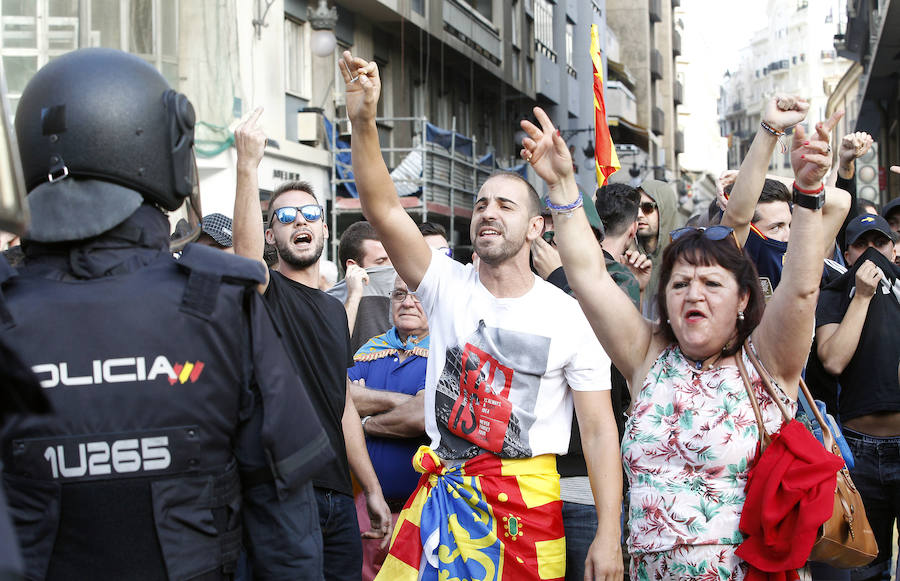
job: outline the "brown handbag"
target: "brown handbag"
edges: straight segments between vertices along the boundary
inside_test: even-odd
[[[877,542],[867,518],[861,497],[852,480],[845,464],[837,474],[833,514],[822,526],[808,560],[824,563],[839,568],[861,567],[871,562],[878,554]],[[757,357],[748,340],[743,347],[758,374],[768,394],[776,402],[786,422],[792,419],[772,384],[771,377]],[[758,402],[741,357],[737,355],[737,364],[755,414],[760,437],[760,454],[772,439],[765,430]],[[828,425],[814,403],[812,409],[815,417],[822,429],[825,449],[842,458],[842,456]],[[804,380],[800,377],[800,389],[809,402],[814,401]]]

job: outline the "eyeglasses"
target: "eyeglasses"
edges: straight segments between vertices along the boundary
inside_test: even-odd
[[[657,209],[657,202],[643,202],[639,204],[640,211],[646,215],[651,213]]]
[[[398,303],[401,303],[406,300],[407,297],[411,297],[415,303],[421,303],[420,299],[412,292],[405,290],[400,289],[396,289],[389,294],[389,295],[392,300]]]
[[[447,256],[452,258],[453,256],[453,249],[448,246],[444,246],[440,247],[435,248],[440,251],[446,255]]]
[[[290,224],[297,220],[298,211],[307,222],[314,222],[320,220],[323,215],[323,208],[315,204],[309,204],[297,207],[288,206],[279,208],[274,211],[270,224],[274,222],[275,217],[283,224]]]
[[[670,241],[675,241],[687,234],[693,232],[700,232],[701,236],[713,241],[719,241],[731,236],[739,251],[741,247],[734,232],[733,228],[719,225],[708,227],[686,227],[677,229],[670,232]]]

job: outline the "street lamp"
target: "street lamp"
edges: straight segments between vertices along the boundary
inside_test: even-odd
[[[332,55],[336,44],[336,39],[333,31],[336,25],[338,18],[337,8],[333,5],[329,10],[326,0],[319,0],[318,5],[315,10],[308,8],[308,19],[313,30],[311,38],[311,49],[314,54],[321,57]]]

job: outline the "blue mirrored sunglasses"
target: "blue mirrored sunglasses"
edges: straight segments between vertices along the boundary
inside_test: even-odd
[[[704,227],[686,227],[673,230],[670,234],[670,240],[674,241],[691,232],[700,232],[702,236],[710,240],[719,241],[731,236],[740,251],[740,245],[734,233],[733,228],[721,225],[717,225],[706,228]]]
[[[279,208],[274,211],[273,217],[277,217],[280,222],[284,224],[290,224],[297,220],[298,211],[307,222],[315,222],[322,218],[323,214],[323,208],[315,204],[308,204],[303,206],[295,207],[288,206]]]

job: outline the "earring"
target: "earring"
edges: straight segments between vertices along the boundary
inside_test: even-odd
[[[670,319],[667,319],[666,322],[669,325],[671,325],[671,323]]]
[[[740,310],[739,310],[737,314],[737,320],[741,322],[743,322],[745,319],[744,312]]]

